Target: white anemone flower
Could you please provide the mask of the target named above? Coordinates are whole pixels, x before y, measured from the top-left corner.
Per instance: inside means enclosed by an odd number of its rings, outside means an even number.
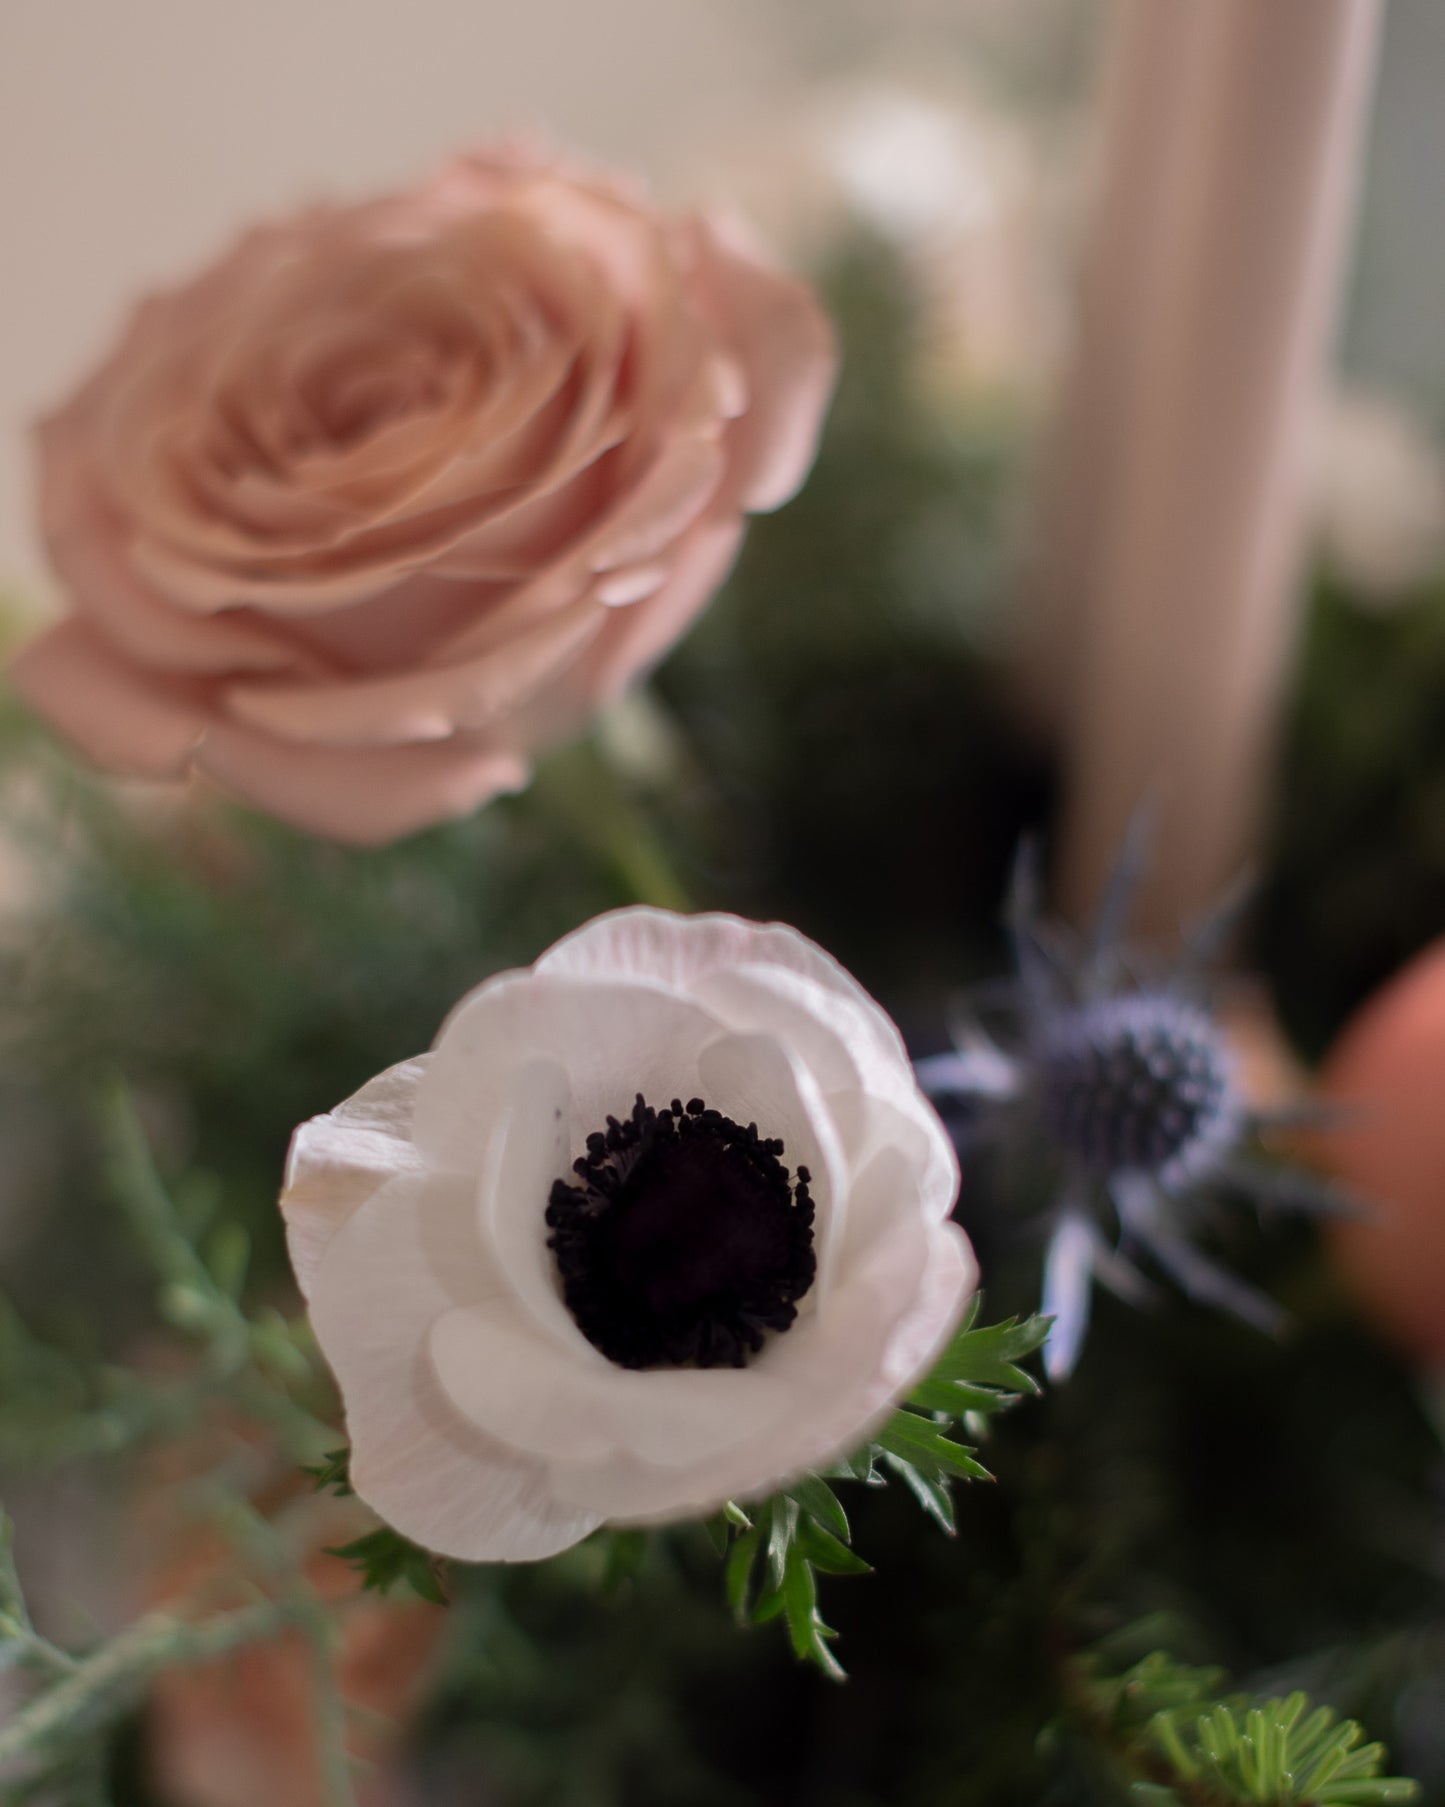
[[[897,1028],[841,966],[790,927],[634,908],[603,916],[558,943],[530,968],[491,977],[453,1009],[431,1053],[392,1068],[295,1134],[282,1201],[292,1259],[316,1333],[344,1395],[354,1489],[391,1526],[428,1549],[464,1560],[537,1560],[569,1547],[603,1523],[653,1523],[705,1514],[729,1499],[759,1497],[863,1444],[930,1364],[958,1322],[977,1279],[971,1246],[950,1218],[959,1179],[952,1143],[917,1086]]]

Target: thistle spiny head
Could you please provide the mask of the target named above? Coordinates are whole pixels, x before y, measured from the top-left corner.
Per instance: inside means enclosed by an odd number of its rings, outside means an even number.
[[[1059,1015],[1045,1030],[1038,1053],[1037,1073],[1043,1118],[1054,1141],[1100,1179],[1125,1170],[1145,1171],[1168,1185],[1192,1178],[1237,1131],[1238,1108],[1227,1050],[1214,1020],[1200,1008],[1168,993],[1143,991],[1088,1002]]]

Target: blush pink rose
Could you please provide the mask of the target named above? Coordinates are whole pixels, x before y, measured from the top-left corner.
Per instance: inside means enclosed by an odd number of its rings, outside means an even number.
[[[701,217],[668,218],[616,183],[507,144],[455,160],[416,190],[355,206],[321,208],[250,232],[211,270],[142,304],[110,358],[39,430],[42,526],[75,611],[20,652],[13,675],[25,698],[99,764],[134,776],[178,776],[195,767],[257,806],[310,830],[355,843],[381,843],[526,784],[529,751],[570,729],[658,658],[716,590],[736,554],[746,512],[773,509],[794,493],[811,463],[836,364],[832,333],[808,289],[761,262],[733,226]]]

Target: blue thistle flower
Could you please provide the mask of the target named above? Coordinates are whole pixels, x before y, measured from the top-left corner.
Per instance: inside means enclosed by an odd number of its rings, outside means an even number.
[[[1145,1260],[1196,1301],[1222,1308],[1269,1334],[1281,1331],[1285,1315],[1272,1300],[1212,1261],[1193,1239],[1207,1194],[1226,1188],[1258,1203],[1319,1212],[1354,1209],[1351,1201],[1299,1171],[1251,1158],[1259,1135],[1312,1112],[1253,1110],[1239,1088],[1232,1051],[1207,1002],[1204,974],[1235,921],[1246,890],[1238,886],[1185,939],[1174,961],[1157,973],[1123,940],[1128,914],[1145,860],[1151,822],[1142,810],[1131,826],[1090,935],[1083,940],[1041,916],[1036,852],[1027,844],[1017,859],[1005,917],[1017,967],[1013,981],[984,989],[1008,1003],[1018,1019],[1017,1048],[1000,1046],[973,1015],[955,1027],[955,1049],[915,1063],[920,1081],[948,1116],[966,1107],[961,1139],[982,1139],[1012,1126],[1052,1157],[1060,1172],[1044,1266],[1043,1310],[1055,1319],[1045,1354],[1046,1371],[1056,1380],[1073,1371],[1087,1331],[1094,1280],[1135,1305],[1153,1303],[1157,1292],[1138,1264]]]
[[[1215,1022],[1202,1008],[1163,991],[1143,991],[1110,997],[1059,1012],[1045,1026],[1036,1054],[1038,1104],[1050,1138],[1092,1176],[1105,1182],[1120,1171],[1152,1172],[1163,1186],[1176,1187],[1206,1172],[1216,1154],[1237,1140],[1239,1115],[1229,1055]]]

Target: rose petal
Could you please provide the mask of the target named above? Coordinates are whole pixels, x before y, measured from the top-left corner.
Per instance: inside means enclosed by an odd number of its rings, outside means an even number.
[[[83,425],[67,414],[43,422],[37,430],[40,455],[42,524],[51,561],[73,597],[78,611],[124,654],[141,663],[199,673],[288,667],[297,663],[298,653],[271,625],[252,618],[215,616],[202,620],[169,606],[139,580],[128,562],[120,524],[88,467]]]
[[[591,651],[569,681],[577,693],[591,705],[612,701],[665,653],[723,583],[735,559],[743,535],[743,523],[737,518],[708,519],[689,529],[671,553],[671,574],[665,584],[648,598],[612,612]]]
[[[722,480],[726,461],[714,426],[693,436],[670,432],[651,448],[646,464],[634,472],[642,449],[634,443],[583,469],[567,485],[519,495],[514,504],[471,531],[453,536],[438,554],[438,566],[452,575],[493,579],[522,578],[559,554],[588,574],[648,561],[668,547],[703,513]]]
[[[837,369],[837,350],[833,330],[809,289],[757,261],[738,222],[719,215],[694,223],[693,238],[702,301],[734,342],[746,370],[749,404],[729,438],[742,506],[752,511],[769,511],[786,502],[797,491],[812,464]]]
[[[454,582],[430,572],[416,572],[364,601],[286,621],[285,631],[295,644],[313,654],[310,665],[342,682],[367,675],[405,673],[425,663],[454,664],[474,652],[491,649],[534,618],[531,611],[512,612],[513,586]],[[580,592],[573,588],[558,600],[558,607]],[[479,631],[496,623],[496,633]]]
[[[47,541],[78,608],[125,670],[106,669],[100,709],[52,695],[48,712],[98,758],[128,771],[179,771],[207,720],[198,762],[232,789],[300,826],[362,844],[389,839],[525,782],[523,754],[569,731],[658,658],[724,579],[742,531],[741,510],[780,499],[810,453],[832,360],[827,330],[803,290],[769,270],[727,228],[666,219],[639,194],[557,161],[484,157],[455,165],[421,187],[357,206],[317,208],[249,234],[206,272],[139,307],[109,358],[39,433]],[[96,653],[79,681],[87,695],[103,685]],[[195,690],[170,683],[169,674],[198,674]]]
[[[668,565],[661,563],[619,567],[596,584],[594,593],[598,601],[610,608],[630,605],[654,594],[667,580],[669,573]]]
[[[342,749],[285,741],[238,723],[212,721],[196,753],[196,763],[230,791],[297,827],[357,845],[381,845],[446,817],[463,815],[496,795],[524,788],[530,769],[519,755],[457,736],[443,742],[395,747]]]
[[[85,622],[73,617],[45,631],[23,648],[11,665],[12,681],[23,698],[98,764],[111,770],[139,777],[172,778],[182,776],[206,727],[207,713],[200,686],[180,678],[167,682],[137,669],[114,652]]]
[[[203,562],[151,537],[137,538],[131,556],[138,574],[177,606],[208,613],[250,605],[281,617],[322,612],[365,600],[389,588],[411,572],[436,564],[440,553],[468,533],[476,504],[464,499],[428,515],[378,527],[356,537],[344,552],[275,562],[268,571],[232,566],[215,557]]]
[[[350,682],[279,683],[262,680],[233,685],[225,693],[226,708],[239,720],[284,738],[337,746],[400,745],[447,739],[458,731],[482,729],[519,705],[602,630],[602,610],[586,595],[567,611],[544,618],[528,631],[516,633],[495,650],[462,664]]]

